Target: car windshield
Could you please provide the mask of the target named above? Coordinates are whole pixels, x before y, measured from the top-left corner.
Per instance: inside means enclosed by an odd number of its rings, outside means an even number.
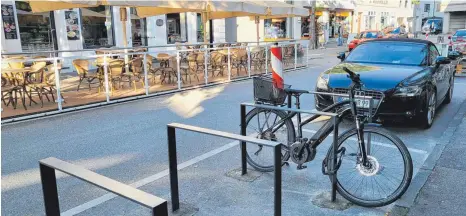
[[[430,19],[426,21],[426,24],[431,25],[433,22],[435,25],[439,25],[441,21],[442,20],[436,19]]]
[[[420,65],[425,63],[426,57],[428,51],[426,45],[417,43],[394,41],[387,41],[385,42],[377,42],[365,43],[360,45],[353,50],[345,60],[347,62],[363,63],[386,64],[415,65]]]
[[[466,35],[466,30],[462,30],[460,31],[456,31],[456,33],[452,36],[458,36],[465,37]]]
[[[364,32],[362,38],[377,38],[377,32]]]

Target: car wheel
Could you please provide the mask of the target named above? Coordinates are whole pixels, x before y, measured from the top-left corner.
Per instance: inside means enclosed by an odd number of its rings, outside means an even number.
[[[431,127],[433,123],[435,117],[436,109],[437,97],[435,89],[432,89],[427,92],[425,106],[419,116],[419,123],[422,128],[427,129]]]
[[[452,97],[454,88],[454,78],[452,78],[450,82],[450,86],[448,90],[447,95],[445,97],[444,104],[448,104],[452,101]]]

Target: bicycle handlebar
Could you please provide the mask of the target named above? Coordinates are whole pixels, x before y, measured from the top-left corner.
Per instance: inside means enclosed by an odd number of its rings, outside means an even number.
[[[348,77],[355,83],[359,85],[363,84],[362,83],[360,77],[360,75],[355,73],[347,68],[348,67],[343,67],[342,69],[346,72],[348,73]]]

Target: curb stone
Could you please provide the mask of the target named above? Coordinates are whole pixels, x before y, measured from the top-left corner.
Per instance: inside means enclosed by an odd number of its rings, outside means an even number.
[[[444,132],[434,148],[429,155],[418,172],[413,178],[409,187],[405,194],[401,197],[387,213],[388,215],[393,216],[403,216],[407,215],[410,209],[413,205],[420,191],[426,183],[443,151],[450,142],[457,128],[461,123],[463,118],[466,114],[466,98],[461,104],[459,109],[452,120],[449,124],[447,129]]]

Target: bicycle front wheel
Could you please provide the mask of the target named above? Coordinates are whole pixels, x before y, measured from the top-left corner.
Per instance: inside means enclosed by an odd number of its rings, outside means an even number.
[[[339,150],[345,147],[345,152],[341,159],[341,164],[337,173],[337,190],[346,199],[358,205],[366,207],[378,207],[387,205],[392,203],[402,196],[407,189],[412,179],[413,169],[412,159],[408,150],[402,141],[392,133],[382,128],[373,126],[366,125],[364,129],[364,140],[366,147],[367,159],[368,163],[363,166],[361,153],[358,141],[357,129],[353,128],[345,132],[339,137],[338,142]],[[332,160],[332,146],[327,154],[327,160]]]
[[[255,137],[260,139],[264,139],[279,142],[283,144],[282,149],[282,160],[286,162],[289,158],[288,146],[296,140],[294,126],[292,120],[288,118],[286,113],[278,110],[271,110],[255,108],[246,115],[246,135]],[[258,171],[265,172],[272,172],[274,169],[274,149],[264,146],[251,144],[247,146],[247,162]]]

